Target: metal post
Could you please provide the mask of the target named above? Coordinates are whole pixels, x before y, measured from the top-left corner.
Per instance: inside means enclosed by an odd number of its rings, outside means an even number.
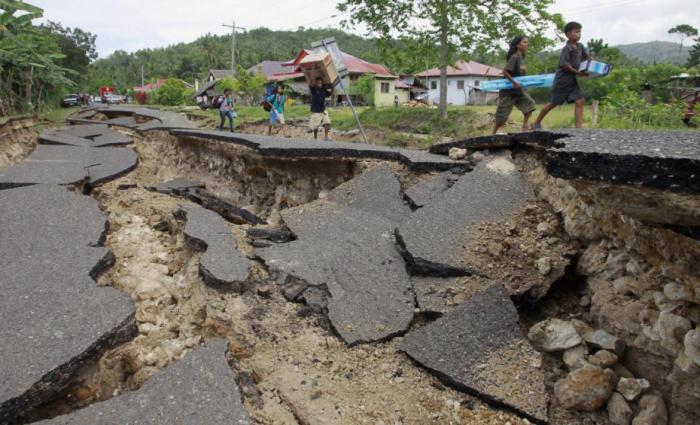
[[[343,82],[343,78],[339,76],[339,84],[341,88],[345,94],[352,111],[354,117],[356,121],[358,127],[362,135],[364,141],[367,145],[369,143],[367,137],[363,128],[360,121],[359,116],[358,116],[350,95],[344,86]],[[326,42],[323,39],[322,43],[327,52],[328,51]]]
[[[238,29],[246,31],[244,27],[236,27],[234,19],[231,25],[223,24],[224,27],[231,28],[232,32],[231,37],[231,73],[234,77],[236,73],[235,60],[235,42],[236,30]]]
[[[231,64],[231,72],[232,76],[235,76],[236,69],[235,68],[235,34],[236,32],[235,21],[236,20],[232,21],[232,43]]]

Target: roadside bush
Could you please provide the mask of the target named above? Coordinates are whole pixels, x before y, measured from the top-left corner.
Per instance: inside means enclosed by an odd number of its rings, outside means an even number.
[[[619,88],[608,95],[602,100],[599,123],[599,127],[608,128],[686,128],[681,119],[684,111],[688,106],[682,101],[660,102],[651,104],[641,98],[637,92],[624,88]]]
[[[153,92],[152,100],[154,100],[159,104],[170,106],[177,106],[185,104],[187,100],[186,95],[187,87],[182,80],[174,78],[168,78],[160,88]]]

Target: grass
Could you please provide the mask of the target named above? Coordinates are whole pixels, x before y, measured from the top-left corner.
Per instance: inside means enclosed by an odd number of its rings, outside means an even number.
[[[448,120],[439,119],[437,108],[427,108],[393,107],[379,108],[357,107],[357,112],[368,137],[375,143],[398,147],[426,148],[433,144],[452,138],[458,138],[491,134],[496,105],[448,106]],[[563,105],[551,111],[543,121],[543,128],[548,129],[570,128],[575,126],[574,105]],[[269,119],[269,113],[264,111],[261,106],[236,106],[236,128],[250,124],[260,124]],[[167,107],[155,105],[147,105],[150,107],[185,112],[202,120],[199,124],[203,127],[213,127],[219,125],[219,114],[217,110],[203,110],[192,107]],[[335,131],[346,131],[356,129],[356,123],[350,107],[327,108]],[[286,108],[285,117],[289,120],[307,120],[310,114],[308,105],[291,105]],[[500,130],[504,132],[519,132],[522,128],[522,114],[515,108],[510,116],[509,123]],[[622,122],[616,117],[601,116],[599,122],[607,128],[630,128],[631,123]],[[598,126],[593,122],[592,107],[588,104],[584,111],[584,127],[590,128]],[[543,105],[539,104],[531,119],[531,123]],[[54,111],[56,118],[60,120],[60,111]]]
[[[42,113],[41,117],[43,120],[48,122],[48,126],[53,127],[64,125],[67,117],[80,109],[79,107],[75,107],[65,108],[59,107]]]

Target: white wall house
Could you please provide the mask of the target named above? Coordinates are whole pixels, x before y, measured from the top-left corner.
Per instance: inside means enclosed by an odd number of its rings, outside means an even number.
[[[476,92],[472,89],[478,88],[483,81],[502,78],[501,69],[471,61],[467,62],[463,61],[458,61],[454,67],[448,67],[447,74],[447,100],[448,104],[456,105],[479,104],[484,103],[486,99],[482,92]],[[415,75],[424,85],[428,87],[427,101],[430,105],[439,103],[440,81],[440,72],[438,68],[434,68]]]

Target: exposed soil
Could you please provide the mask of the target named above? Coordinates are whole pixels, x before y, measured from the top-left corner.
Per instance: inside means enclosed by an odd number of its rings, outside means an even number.
[[[18,163],[31,154],[36,146],[37,138],[37,134],[33,127],[36,121],[31,118],[23,118],[21,119],[12,119],[0,126],[0,168],[4,168]]]

